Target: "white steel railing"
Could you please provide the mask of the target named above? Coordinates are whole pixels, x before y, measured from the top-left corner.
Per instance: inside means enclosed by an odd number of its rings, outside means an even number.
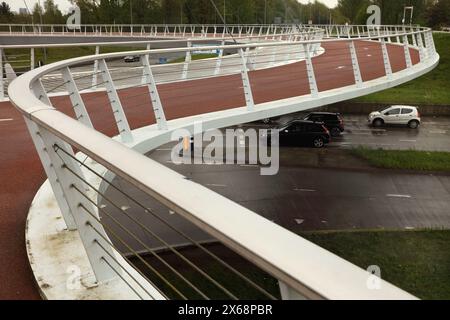
[[[322,29],[311,27],[297,27],[289,29],[284,28],[277,33],[258,35],[252,35],[242,34],[234,35],[230,33],[213,38],[200,36],[186,37],[174,39],[155,40],[141,39],[143,40],[99,41],[93,41],[89,42],[89,37],[86,38],[87,42],[74,42],[66,41],[63,43],[42,43],[29,41],[25,44],[0,44],[0,75],[5,75],[0,77],[0,101],[5,100],[9,79],[16,76],[14,70],[6,70],[5,65],[11,64],[16,68],[30,70],[35,68],[37,64],[36,57],[36,50],[41,49],[60,48],[83,47],[92,47],[94,53],[99,54],[103,47],[119,47],[127,46],[144,47],[148,50],[160,45],[169,46],[199,46],[209,39],[214,42],[224,45],[229,42],[237,42],[241,43],[265,41],[274,41],[294,39],[317,39],[321,38],[323,34]],[[93,83],[97,82],[95,71],[98,67],[94,66]],[[23,50],[28,51],[28,53],[22,53]],[[21,53],[16,53],[18,49]],[[224,51],[220,51],[221,56]]]
[[[239,25],[232,24],[227,26],[210,24],[199,24],[195,25],[191,24],[135,24],[131,25],[127,24],[96,24],[80,25],[75,28],[69,27],[65,24],[0,24],[0,34],[9,35],[60,35],[65,36],[78,35],[101,36],[135,36],[158,37],[192,37],[196,36],[209,37],[223,37],[227,34],[232,34],[236,36],[251,36],[269,34],[291,33],[293,29],[300,27],[308,27],[310,26],[288,24],[282,25],[247,25],[243,24]]]
[[[180,253],[177,245],[195,246],[209,256],[204,261],[216,260],[227,274],[231,272],[265,298],[277,298],[278,294],[269,290],[220,258],[203,243],[184,233],[185,240],[174,243],[158,237],[151,228],[107,196],[104,191],[106,187],[114,188],[146,213],[160,217],[131,194],[128,188],[118,187],[112,180],[113,175],[118,177],[153,201],[209,235],[209,240],[218,241],[279,281],[281,297],[285,299],[409,299],[415,297],[381,280],[381,290],[371,290],[367,285],[369,273],[202,186],[186,179],[167,168],[142,155],[169,141],[173,130],[184,128],[193,133],[196,123],[202,121],[204,131],[312,108],[385,89],[415,78],[434,68],[439,60],[433,42],[431,30],[426,28],[395,32],[395,28],[387,28],[386,34],[361,36],[356,38],[306,40],[301,36],[276,41],[202,47],[204,51],[216,50],[233,52],[229,62],[222,56],[212,60],[194,61],[189,59],[191,53],[200,49],[191,47],[104,54],[66,60],[30,71],[11,83],[8,90],[11,101],[23,114],[68,229],[78,232],[96,278],[100,285],[112,278],[121,278],[140,299],[162,299],[166,297],[189,298],[183,290],[142,257],[142,252],[152,255],[197,297],[210,298],[209,293],[185,277],[183,272],[160,256],[161,249],[180,258],[227,298],[241,298],[228,284],[221,283],[222,278],[209,274],[204,266]],[[220,90],[229,90],[229,98],[239,94],[240,101],[221,107],[222,111],[196,114],[189,110],[184,117],[167,117],[178,101],[188,101],[194,91],[197,98],[216,94]],[[92,112],[104,104],[111,110],[118,135],[113,139],[104,135],[93,124]],[[154,125],[136,129],[126,113],[129,108],[153,110]],[[76,119],[63,114],[55,108],[47,95],[55,90],[66,91]],[[83,91],[90,89],[92,72],[78,73],[72,71],[81,64],[98,65],[97,74],[103,79],[94,86],[105,93],[101,96],[83,95]],[[152,54],[183,52],[186,58],[184,63],[160,67],[149,64]],[[111,206],[158,241],[159,245],[150,245],[109,211]],[[134,70],[112,67],[114,59],[131,54],[140,56],[142,67]],[[306,93],[279,95],[276,91],[268,102],[265,94],[276,84],[301,86],[307,87]],[[129,267],[129,255],[141,261],[153,276]],[[213,78],[217,85],[214,92],[202,91],[203,82],[198,79]],[[365,69],[366,64],[381,70],[376,76],[370,76]],[[369,59],[366,49],[372,54],[379,52],[384,62]],[[292,73],[289,78],[286,69],[275,67],[292,63]],[[181,231],[164,219],[165,224],[179,235]],[[162,96],[162,91],[168,83],[171,95]],[[268,77],[260,69],[273,70]],[[223,61],[220,70],[216,73],[218,61]],[[326,52],[317,57],[320,46]],[[55,80],[47,75],[62,74]],[[346,83],[348,74],[353,78]],[[349,73],[339,74],[339,69]],[[106,198],[108,206],[102,205]]]

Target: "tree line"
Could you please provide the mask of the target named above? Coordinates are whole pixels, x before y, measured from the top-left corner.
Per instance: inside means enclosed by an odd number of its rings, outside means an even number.
[[[382,14],[382,24],[402,24],[405,6],[414,6],[414,14],[412,23],[435,27],[450,26],[450,0],[339,0],[336,8],[329,8],[318,0],[312,1],[308,4],[302,4],[295,0],[70,0],[81,9],[83,24],[205,24],[220,24],[224,21],[228,24],[237,24],[306,23],[323,24],[336,23],[365,24],[368,16],[366,10],[369,5],[374,4],[380,6]],[[38,3],[31,10],[31,14],[19,14],[11,11],[9,5],[5,2],[0,3],[0,23],[31,23],[62,24],[67,20],[68,13],[62,13],[52,0],[44,0],[42,8]],[[408,11],[405,23],[410,23]]]

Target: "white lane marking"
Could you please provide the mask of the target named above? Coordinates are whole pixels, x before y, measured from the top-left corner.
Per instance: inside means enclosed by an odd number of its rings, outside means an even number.
[[[161,149],[156,149],[156,151],[172,151],[172,149],[168,148],[159,148]]]
[[[303,189],[295,188],[294,191],[307,192],[317,192],[317,190],[311,189]]]
[[[339,69],[343,69],[346,67],[344,66],[339,66],[335,69],[337,70]]]
[[[169,214],[172,215],[176,214],[175,213],[174,211],[170,210],[169,209]]]
[[[393,198],[412,198],[412,196],[410,195],[394,194],[388,194],[385,196]]]
[[[206,184],[206,186],[217,187],[227,187],[227,185],[221,184]]]
[[[400,142],[413,143],[417,142],[417,140],[399,140]]]
[[[368,132],[354,132],[353,130],[352,134],[355,135],[369,135],[372,133]]]
[[[430,134],[445,134],[448,132],[445,130],[432,130],[434,131],[429,131]]]
[[[13,121],[13,119],[11,118],[7,118],[3,119],[0,119],[0,122]]]
[[[413,230],[416,228],[408,226],[404,228],[407,230]]]
[[[324,224],[327,224],[329,222],[325,220],[320,221]]]
[[[367,54],[367,57],[372,57],[372,55],[371,54]]]
[[[124,212],[125,211],[129,209],[131,208],[128,206],[121,206],[121,208]]]
[[[295,222],[299,225],[300,225],[306,220],[302,219],[295,219]]]

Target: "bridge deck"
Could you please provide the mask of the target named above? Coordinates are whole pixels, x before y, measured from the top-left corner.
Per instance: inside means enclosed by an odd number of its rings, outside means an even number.
[[[0,106],[0,177],[0,244],[0,299],[39,299],[25,251],[24,234],[27,213],[36,192],[46,178],[34,147],[20,114],[9,102],[2,102]],[[239,74],[211,79],[197,80],[160,85],[160,93],[167,118],[172,119],[197,114],[216,111],[245,105],[242,89],[242,84]],[[250,76],[256,103],[309,94],[305,62],[299,62],[291,65],[250,72]],[[324,45],[325,53],[313,59],[319,92],[354,84],[354,79],[347,43],[330,42]],[[121,90],[120,95],[131,126],[135,129],[155,122],[146,87]],[[84,100],[96,129],[110,136],[118,134],[110,111],[106,94],[102,92],[84,94]],[[385,75],[380,43],[374,42],[357,42],[356,46],[363,79],[365,81],[381,77]],[[388,45],[393,72],[407,68],[402,47],[395,45]],[[64,113],[73,116],[71,104],[66,96],[52,98],[53,104]],[[414,64],[419,63],[419,53],[411,48],[411,56]]]

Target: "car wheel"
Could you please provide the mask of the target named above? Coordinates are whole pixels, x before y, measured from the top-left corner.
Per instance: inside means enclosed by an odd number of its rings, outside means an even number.
[[[420,123],[416,120],[413,120],[408,123],[408,127],[412,129],[417,129],[419,127]]]
[[[333,137],[337,137],[340,136],[341,132],[339,128],[335,127],[333,128],[332,128],[330,132]]]
[[[324,142],[323,138],[319,137],[318,137],[314,139],[313,144],[315,148],[323,148],[324,146]]]
[[[373,122],[373,126],[376,127],[381,127],[384,123],[382,119],[375,119]]]

